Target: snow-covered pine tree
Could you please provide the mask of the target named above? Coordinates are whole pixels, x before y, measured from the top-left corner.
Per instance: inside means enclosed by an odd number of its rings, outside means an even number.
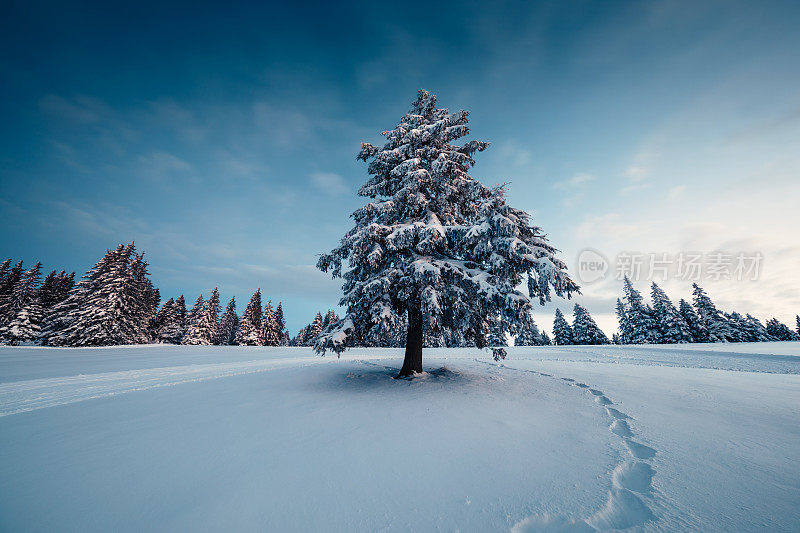
[[[705,343],[709,342],[708,332],[704,325],[702,324],[693,307],[686,300],[682,299],[679,302],[679,312],[684,321],[687,325],[692,336],[693,342],[700,343]]]
[[[187,333],[190,328],[195,325],[200,316],[205,305],[205,301],[204,297],[201,293],[196,300],[194,305],[189,311],[186,318],[185,330]]]
[[[9,258],[0,263],[0,289],[5,285],[7,277],[8,277],[10,269],[10,265],[12,260]]]
[[[708,342],[726,342],[730,334],[727,322],[721,312],[717,309],[712,301],[707,295],[704,290],[695,283],[693,283],[693,303],[700,323],[707,332]]]
[[[800,315],[796,315],[796,332],[800,337]]]
[[[552,340],[544,330],[541,331],[541,335],[542,345],[544,346],[548,346],[553,344]]]
[[[159,333],[165,323],[169,321],[174,310],[174,299],[171,298],[165,302],[158,311],[151,325],[152,329],[152,339],[157,342],[162,342],[159,337]]]
[[[142,318],[142,301],[135,301],[142,298],[142,292],[134,287],[142,287],[142,276],[146,276],[146,271],[132,265],[136,260],[134,243],[129,243],[108,251],[104,257],[86,274],[81,282],[74,288],[69,297],[55,307],[45,322],[41,337],[43,343],[58,346],[96,346],[140,343],[146,332]]]
[[[15,345],[22,343],[27,343],[35,341],[39,337],[43,318],[43,312],[37,298],[33,298],[21,309],[11,321],[0,329],[0,344]]]
[[[560,309],[556,308],[553,326],[553,340],[555,345],[570,345],[574,344],[574,338],[572,328],[566,320]]]
[[[527,324],[521,328],[515,339],[514,346],[538,346],[544,344],[541,332],[532,317],[531,317]]]
[[[13,292],[23,273],[23,262],[21,260],[8,270],[10,259],[3,263],[6,271],[0,279],[0,327],[6,324],[14,317],[13,304]]]
[[[756,318],[750,314],[746,314],[745,319],[745,325],[746,337],[748,342],[762,342],[775,340],[767,333],[766,327]]]
[[[609,344],[609,340],[603,331],[599,328],[590,314],[585,308],[576,303],[573,312],[574,318],[572,327],[574,343],[580,345],[602,345]]]
[[[693,342],[691,331],[681,315],[663,290],[654,282],[651,284],[651,297],[653,304],[653,317],[660,334],[659,337],[661,343],[684,343]]]
[[[421,372],[424,331],[455,329],[480,348],[488,346],[485,316],[502,316],[512,336],[532,308],[529,298],[515,289],[527,279],[529,295],[543,303],[549,299],[551,288],[560,296],[578,292],[578,286],[566,275],[566,265],[555,257],[556,252],[539,228],[531,225],[529,214],[506,205],[503,188],[487,188],[468,174],[475,153],[485,150],[489,143],[474,140],[455,146],[452,142],[469,134],[467,111],[452,113],[436,107],[436,96],[421,89],[411,108],[394,130],[384,132],[387,141],[382,149],[365,142],[357,158],[367,162],[370,177],[358,193],[373,200],[353,213],[356,226],[344,236],[339,247],[320,257],[317,267],[344,279],[342,304],[347,314],[319,338],[315,348],[322,353],[329,348],[339,353],[384,321],[396,322],[394,315],[409,315],[405,360],[398,377]],[[350,268],[343,273],[343,262]],[[505,356],[500,349],[494,355]]]
[[[216,344],[227,346],[233,344],[234,342],[239,320],[236,311],[235,297],[232,297],[228,304],[224,313],[219,323],[219,329]]]
[[[186,310],[184,297],[181,295],[175,300],[170,299],[162,308],[162,315],[158,320],[158,328],[154,339],[158,342],[170,344],[180,344],[185,334]]]
[[[59,272],[52,270],[47,276],[38,290],[38,300],[44,312],[47,313],[55,307],[59,303],[67,298],[74,285],[74,272],[67,274],[63,269]]]
[[[796,332],[794,332],[787,326],[775,318],[772,318],[767,322],[766,327],[767,333],[776,340],[781,341],[789,341],[798,340]]]
[[[212,292],[210,297],[203,305],[194,323],[188,327],[186,335],[183,340],[183,344],[190,345],[212,345],[216,343],[219,330],[219,318],[220,306],[218,289],[215,287]]]
[[[627,343],[632,344],[658,343],[660,335],[653,316],[653,312],[651,308],[644,304],[641,293],[634,288],[629,278],[626,275],[623,280],[624,300],[624,307],[627,318],[627,322],[629,329],[629,333],[627,337]]]
[[[322,329],[323,319],[321,312],[318,311],[314,319],[308,328],[304,336],[305,345],[309,346],[313,346],[318,336],[322,333]]]
[[[41,276],[41,262],[37,262],[32,268],[20,273],[7,298],[4,299],[2,309],[0,309],[0,313],[3,325],[8,324],[16,318],[17,314],[31,303],[37,296],[37,290],[40,284]]]
[[[262,324],[264,343],[265,346],[279,346],[282,340],[275,314],[275,312],[271,305],[271,300],[269,300],[264,307],[264,310],[262,320]]]
[[[305,346],[305,338],[308,326],[300,329],[297,334],[291,342],[291,345],[296,346]]]
[[[726,321],[728,328],[728,333],[727,340],[730,342],[747,342],[748,338],[747,324],[744,318],[738,313],[734,311],[730,313],[723,312],[723,315]]]
[[[147,276],[147,264],[143,254],[133,254],[130,269],[130,276],[127,286],[127,290],[132,307],[131,312],[137,323],[137,343],[148,343],[154,338],[154,322],[160,301],[160,292],[153,285]]]
[[[626,308],[622,301],[618,298],[616,302],[616,314],[618,319],[619,329],[618,341],[614,344],[631,344],[632,331]]]
[[[289,344],[289,336],[286,330],[285,318],[284,315],[281,302],[280,301],[275,310],[275,320],[281,340],[279,345],[285,346]]]
[[[237,345],[258,346],[262,346],[264,343],[262,332],[262,312],[261,293],[259,287],[252,296],[241,318],[234,342]]]

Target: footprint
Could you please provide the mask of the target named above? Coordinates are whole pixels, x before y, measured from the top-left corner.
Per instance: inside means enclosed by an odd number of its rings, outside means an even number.
[[[613,403],[605,396],[597,396],[594,401],[602,405],[610,405]]]
[[[565,377],[564,378],[560,378],[564,381],[570,382],[574,382],[575,380],[571,378]]]
[[[620,419],[616,419],[610,426],[611,431],[621,437],[632,437],[633,435],[627,422]]]
[[[615,468],[612,475],[612,482],[616,487],[626,489],[640,493],[650,493],[652,490],[651,482],[655,472],[651,466],[644,462],[637,461],[622,463]]]
[[[635,458],[640,459],[649,459],[655,456],[656,450],[650,447],[640,443],[628,438],[629,439],[625,439],[625,443],[628,448],[630,452]]]
[[[621,420],[630,419],[631,417],[625,414],[614,408],[610,407],[606,407],[606,409],[609,415],[610,415],[616,419]]]
[[[587,385],[583,383],[575,383],[576,386],[583,388],[588,388],[588,385]]]
[[[631,491],[623,488],[613,488],[609,493],[608,500],[604,508],[586,521],[592,526],[599,530],[618,529],[626,529],[640,525],[653,519],[653,515],[651,511],[643,501]]]
[[[603,396],[604,394],[602,391],[595,389],[590,388],[589,391],[592,394],[596,396]]]

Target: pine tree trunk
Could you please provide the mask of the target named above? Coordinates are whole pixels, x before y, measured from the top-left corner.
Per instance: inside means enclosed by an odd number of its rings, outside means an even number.
[[[422,349],[423,345],[422,324],[422,315],[421,311],[418,307],[411,305],[408,309],[408,327],[406,348],[404,362],[399,374],[395,377],[399,378],[410,376],[416,373],[422,373]]]

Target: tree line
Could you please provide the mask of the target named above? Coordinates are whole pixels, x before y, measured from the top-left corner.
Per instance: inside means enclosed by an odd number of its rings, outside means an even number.
[[[8,259],[0,263],[0,343],[13,345],[31,343],[53,346],[94,346],[151,343],[199,345],[290,346],[312,346],[324,332],[341,321],[335,311],[321,312],[292,339],[286,330],[282,303],[274,308],[269,300],[263,305],[260,288],[255,291],[241,316],[237,315],[235,298],[231,298],[222,312],[218,289],[214,288],[207,300],[202,293],[188,312],[183,294],[160,305],[160,293],[149,278],[148,263],[131,242],[110,250],[76,283],[74,273],[53,270],[42,280],[41,262],[28,269]],[[619,332],[608,338],[584,307],[575,303],[571,325],[559,308],[555,310],[552,338],[531,319],[517,326],[513,344],[519,346],[564,345],[642,344],[785,341],[800,340],[800,316],[796,317],[796,331],[774,318],[763,323],[752,315],[720,311],[702,288],[693,284],[692,304],[681,298],[677,307],[654,281],[651,286],[651,304],[645,303],[642,295],[627,277],[623,279],[623,294],[616,304]],[[371,328],[354,334],[353,345],[368,347],[403,347],[406,343],[407,317],[395,315]],[[455,328],[441,329],[425,328],[422,343],[427,347],[469,347],[477,344]],[[510,329],[502,317],[485,317],[488,345],[506,346],[511,337],[505,333]]]
[[[231,345],[276,346],[289,344],[281,302],[273,309],[270,300],[262,307],[260,289],[255,291],[242,317],[237,316],[235,298],[231,299],[221,315],[219,291],[215,287],[207,300],[201,294],[188,312],[183,295],[167,300],[162,306],[160,293],[149,278],[148,263],[132,242],[110,250],[75,284],[74,273],[53,271],[41,282],[41,262],[25,271],[21,260],[12,267],[10,258],[0,264],[0,343],[14,345],[25,343],[49,346],[99,346],[152,343],[199,345]]]

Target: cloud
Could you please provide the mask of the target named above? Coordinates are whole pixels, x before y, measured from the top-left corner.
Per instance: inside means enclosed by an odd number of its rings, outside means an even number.
[[[596,176],[584,172],[580,172],[575,174],[569,178],[552,184],[554,189],[569,189],[574,188],[578,186],[595,180]]]
[[[673,200],[671,199],[676,199],[681,196],[686,189],[686,185],[678,185],[670,188],[667,194],[667,198]]]
[[[315,187],[332,196],[340,195],[345,193],[349,190],[343,178],[339,174],[327,172],[317,172],[311,174],[310,177],[312,183]]]

